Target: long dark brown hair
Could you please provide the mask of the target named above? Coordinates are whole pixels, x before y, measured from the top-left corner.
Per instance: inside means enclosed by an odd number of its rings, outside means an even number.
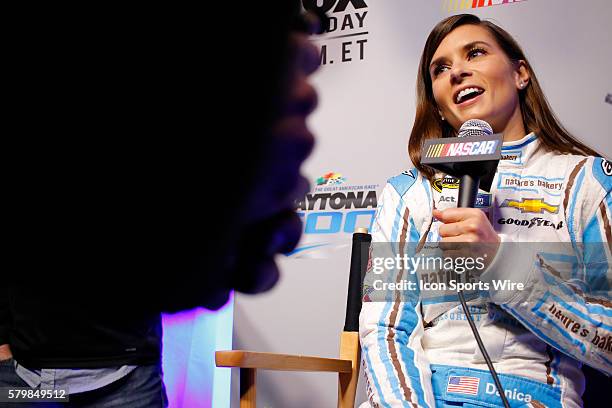
[[[519,97],[522,119],[527,133],[533,132],[537,134],[543,148],[563,154],[571,154],[600,156],[598,153],[573,137],[560,123],[553,112],[540,86],[534,71],[521,48],[511,35],[497,25],[471,14],[452,15],[436,25],[428,37],[421,57],[417,79],[417,99],[415,119],[408,145],[409,156],[419,171],[432,181],[434,174],[433,170],[421,164],[421,152],[424,141],[428,139],[443,137],[456,137],[456,131],[445,121],[441,120],[433,94],[429,66],[436,50],[445,37],[456,28],[463,25],[477,25],[488,29],[507,56],[514,63],[523,60],[530,77],[528,87],[519,91]]]

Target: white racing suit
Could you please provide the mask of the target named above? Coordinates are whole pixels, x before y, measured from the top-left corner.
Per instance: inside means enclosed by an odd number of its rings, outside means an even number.
[[[609,375],[612,371],[612,313],[609,266],[611,256],[612,164],[602,158],[562,155],[545,151],[533,133],[518,141],[505,143],[490,194],[480,193],[476,204],[488,212],[489,219],[502,240],[499,251],[484,275],[490,282],[507,278],[524,284],[523,290],[479,290],[468,304],[511,406],[554,407],[580,407],[584,384],[581,363],[587,364]],[[429,299],[421,294],[399,297],[396,291],[386,291],[383,299],[374,300],[377,275],[372,272],[372,259],[382,253],[398,254],[418,241],[422,247],[433,246],[440,238],[437,232],[441,222],[432,218],[432,208],[456,207],[458,184],[447,177],[432,184],[413,169],[390,179],[383,191],[372,230],[370,261],[364,284],[364,301],[360,317],[360,337],[370,405],[377,407],[481,407],[503,406],[456,295]],[[515,251],[507,248],[509,242],[562,243],[571,251],[557,254],[539,250],[538,244],[526,245]],[[423,271],[415,271],[412,280],[423,279]]]

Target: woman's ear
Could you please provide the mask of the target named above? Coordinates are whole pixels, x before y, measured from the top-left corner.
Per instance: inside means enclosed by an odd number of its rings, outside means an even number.
[[[520,90],[525,89],[529,83],[530,77],[529,72],[527,68],[526,62],[520,59],[516,65],[515,76],[516,87]]]

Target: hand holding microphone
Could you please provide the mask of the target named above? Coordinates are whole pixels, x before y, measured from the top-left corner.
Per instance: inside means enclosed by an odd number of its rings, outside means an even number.
[[[461,242],[468,243],[500,243],[499,237],[493,228],[485,213],[481,209],[467,208],[449,208],[445,210],[433,209],[433,216],[445,224],[439,228],[439,233],[442,238],[442,242],[447,243]]]
[[[479,188],[489,191],[501,155],[502,136],[495,135],[487,122],[476,119],[465,121],[459,130],[459,137],[429,140],[424,147],[422,163],[460,179],[458,208],[450,208],[442,211],[434,209],[433,216],[445,224],[438,229],[441,237],[440,248],[445,251],[445,256],[460,257],[476,257],[481,256],[490,261],[497,250],[500,240],[483,211],[473,208]]]

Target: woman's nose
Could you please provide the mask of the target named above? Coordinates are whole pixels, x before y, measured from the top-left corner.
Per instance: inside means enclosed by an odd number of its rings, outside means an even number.
[[[461,83],[464,78],[471,76],[471,71],[467,68],[465,64],[461,63],[457,63],[452,66],[450,73],[451,83],[456,84]]]

